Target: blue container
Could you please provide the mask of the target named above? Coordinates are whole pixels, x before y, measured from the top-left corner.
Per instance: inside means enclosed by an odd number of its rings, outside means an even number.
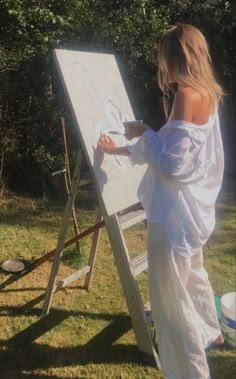
[[[222,315],[221,326],[223,334],[226,340],[231,346],[236,347],[236,292],[232,292],[226,294],[222,296],[221,301],[221,309]]]

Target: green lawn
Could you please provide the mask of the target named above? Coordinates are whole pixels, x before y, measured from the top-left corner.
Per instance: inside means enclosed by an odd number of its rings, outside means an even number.
[[[47,262],[25,277],[3,288],[0,293],[0,314],[1,318],[0,337],[0,379],[20,378],[24,379],[71,378],[121,378],[150,378],[161,379],[163,374],[155,368],[146,366],[141,362],[127,310],[109,242],[104,228],[101,237],[93,280],[90,292],[86,292],[83,287],[84,283],[83,279],[74,282],[66,289],[58,292],[53,296],[52,305],[49,315],[43,318],[40,317],[43,301],[43,295],[47,286],[51,266],[51,262]],[[4,261],[11,258],[23,258],[30,262],[41,256],[55,247],[62,219],[63,205],[46,204],[39,200],[11,195],[0,198],[0,260]],[[215,232],[205,248],[205,263],[215,293],[219,295],[235,290],[235,252],[236,248],[235,233],[235,199],[234,194],[235,182],[227,180],[218,199],[217,208],[217,224]],[[218,350],[208,353],[208,357],[213,379],[232,379],[236,377],[235,352],[231,350]],[[59,279],[73,272],[74,268],[85,264],[90,244],[90,236],[81,242],[82,259],[78,259],[78,255],[73,246],[65,252],[60,268]],[[86,202],[79,193],[77,213],[79,226],[82,231],[95,223],[96,213],[95,207],[86,208]],[[141,225],[126,232],[127,242],[132,250],[146,242],[144,226]],[[142,277],[140,283],[142,294],[146,296],[146,277]],[[10,276],[0,272],[0,283],[4,283]],[[71,225],[67,238],[73,237],[73,229]]]

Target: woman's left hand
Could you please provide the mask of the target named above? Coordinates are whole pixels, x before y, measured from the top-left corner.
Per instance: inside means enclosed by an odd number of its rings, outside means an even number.
[[[151,127],[146,124],[138,122],[133,121],[131,122],[123,122],[123,124],[125,128],[125,134],[124,134],[127,140],[131,140],[134,138],[136,138],[141,137],[145,130],[150,129],[150,128]]]
[[[108,154],[112,154],[113,153],[115,148],[116,148],[114,141],[108,136],[104,134],[102,134],[99,138],[97,145],[98,148],[104,152]]]

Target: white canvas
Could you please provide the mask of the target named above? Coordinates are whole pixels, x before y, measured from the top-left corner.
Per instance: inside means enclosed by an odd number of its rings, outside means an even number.
[[[136,194],[139,183],[146,167],[144,166],[133,166],[128,157],[115,156],[104,154],[97,148],[97,142],[100,134],[105,133],[111,136],[118,146],[130,144],[123,135],[116,135],[109,132],[124,132],[123,122],[135,119],[119,70],[116,60],[114,55],[64,50],[55,50],[54,53],[59,70],[75,119],[79,134],[79,137],[92,172],[95,178],[98,189],[101,195],[101,199],[108,215],[113,214],[137,203],[138,199]]]

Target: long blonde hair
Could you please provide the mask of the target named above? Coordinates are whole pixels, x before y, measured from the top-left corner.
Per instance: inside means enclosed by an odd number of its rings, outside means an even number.
[[[177,24],[165,32],[159,43],[158,58],[158,82],[160,87],[163,92],[163,100],[165,113],[167,116],[167,107],[166,98],[173,89],[173,82],[194,88],[204,96],[208,95],[211,110],[213,110],[223,96],[223,91],[221,87],[217,82],[214,75],[211,63],[211,58],[206,40],[202,33],[194,26],[187,24]]]

